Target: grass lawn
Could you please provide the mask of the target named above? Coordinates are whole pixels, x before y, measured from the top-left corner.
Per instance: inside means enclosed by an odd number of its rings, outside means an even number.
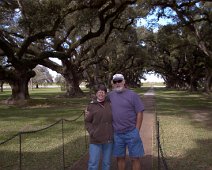
[[[156,110],[160,124],[160,133],[161,143],[163,150],[168,166],[170,170],[212,170],[212,105],[212,100],[211,96],[208,96],[201,93],[191,93],[184,91],[173,91],[160,88],[156,89]]]
[[[82,114],[89,100],[89,97],[73,98],[65,98],[55,97],[62,93],[59,88],[53,88],[49,89],[34,89],[30,91],[31,100],[28,103],[20,106],[6,105],[2,102],[9,97],[12,92],[8,90],[0,94],[0,143],[20,132],[32,131],[41,129],[49,126],[61,119],[73,120],[80,116],[80,118],[75,121],[64,121],[63,126],[65,166],[70,166],[86,152],[87,148],[87,144],[85,139],[84,118]],[[45,130],[34,133],[29,133],[21,135],[22,163],[22,168],[25,169],[46,169],[63,169],[62,164],[63,159],[62,155],[63,151],[62,138],[62,120],[55,125]],[[20,136],[17,136],[8,142],[0,146],[0,169],[17,169],[19,165]]]
[[[47,127],[53,124],[62,118],[70,120],[75,119],[81,115],[90,100],[88,93],[85,97],[77,98],[64,98],[56,97],[63,93],[59,88],[41,88],[30,90],[30,96],[31,98],[28,103],[20,106],[8,105],[4,104],[4,102],[11,94],[11,90],[6,90],[2,93],[0,93],[0,143],[20,132],[32,131]],[[22,153],[22,168],[35,170],[36,169],[49,169],[53,170],[59,169],[63,169],[62,164],[63,160],[62,155],[63,150],[62,145],[62,121],[50,128],[36,133],[29,133],[21,135],[22,147],[21,145]],[[68,122],[64,121],[64,139],[65,165],[66,167],[70,166],[84,154],[87,150],[87,146],[84,125],[84,117],[82,116],[76,121]],[[15,138],[0,146],[0,169],[17,169],[19,165],[20,136],[16,136]],[[135,89],[134,90],[142,95],[149,88]]]
[[[173,91],[162,88],[156,88],[156,109],[160,125],[161,145],[170,170],[210,170],[212,166],[212,99],[200,93],[190,93],[183,91]],[[30,91],[31,100],[27,104],[19,106],[10,105],[6,105],[2,102],[10,96],[11,92],[10,90],[0,93],[0,143],[17,133],[41,129],[53,124],[62,118],[73,120],[81,115],[88,103],[90,97],[72,98],[61,98],[56,96],[62,93],[59,88],[35,89]],[[62,138],[62,122],[58,122],[57,124],[46,130],[40,131],[36,133],[29,133],[21,135],[22,147],[22,169],[30,169],[34,170],[39,169],[45,170],[46,169],[56,170],[63,169],[62,165],[63,159],[62,155],[63,151]],[[64,144],[65,166],[71,166],[77,160],[87,151],[83,115],[75,121],[64,122],[63,126],[64,130]],[[15,138],[0,146],[0,168],[5,170],[18,169],[19,165],[20,136],[16,136]],[[142,96],[148,89],[149,87],[133,89]]]

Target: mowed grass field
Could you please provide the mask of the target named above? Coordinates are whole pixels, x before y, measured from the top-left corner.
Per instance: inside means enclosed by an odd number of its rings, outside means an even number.
[[[26,133],[21,135],[22,166],[23,169],[33,169],[31,170],[40,169],[63,169],[63,160],[65,163],[65,167],[69,167],[84,154],[85,154],[88,148],[87,144],[88,140],[87,134],[84,128],[84,118],[82,114],[90,99],[90,93],[87,89],[83,89],[85,96],[77,98],[67,98],[59,97],[65,92],[61,92],[60,88],[41,88],[35,89],[29,91],[31,99],[26,104],[18,105],[9,105],[5,104],[5,100],[8,99],[11,94],[11,90],[6,90],[0,93],[0,144],[12,136],[20,132],[35,131],[50,126],[52,127],[35,133]],[[0,145],[0,169],[19,169],[20,157],[19,153],[20,149],[20,136],[16,136],[7,143]],[[74,120],[79,117],[76,121],[67,121],[59,122],[53,126],[51,126],[53,124],[61,119]],[[148,88],[139,89],[133,89],[141,94],[143,94]],[[64,149],[62,145],[62,136],[64,136]],[[63,149],[65,153],[65,161],[63,156]],[[62,133],[62,127],[63,125],[64,132]]]
[[[160,122],[160,133],[161,143],[163,150],[168,166],[170,170],[212,170],[212,97],[203,93],[191,93],[184,91],[167,90],[163,88],[159,88],[155,91],[156,93],[156,110],[158,118]]]
[[[60,122],[48,129],[34,133],[29,133],[21,135],[22,147],[22,169],[48,169],[55,170],[63,169],[63,160],[65,164],[65,167],[69,167],[87,151],[87,136],[84,127],[84,118],[82,114],[90,99],[88,91],[85,91],[85,97],[75,98],[68,98],[58,97],[62,93],[59,88],[30,89],[30,94],[31,98],[27,104],[19,105],[7,105],[3,102],[11,95],[10,89],[0,93],[0,143],[20,132],[32,131],[41,129],[49,126],[62,119],[74,120],[78,118],[76,121],[68,121]],[[168,90],[164,88],[155,88],[156,110],[157,115],[160,122],[160,133],[161,143],[166,161],[170,170],[210,170],[212,166],[212,101],[211,97],[202,93],[191,93],[184,91],[180,91]],[[15,138],[0,146],[0,169],[19,169],[20,136],[16,136]],[[142,96],[147,91],[149,87],[133,89]],[[157,162],[157,157],[154,163],[156,170]],[[64,150],[65,159],[64,161],[62,154]],[[153,152],[157,153],[156,145]],[[62,136],[64,136],[64,141],[62,141]],[[62,125],[64,130],[62,134]],[[62,144],[64,142],[64,149]]]
[[[20,140],[20,135],[15,137],[4,144],[0,145],[0,169],[19,169],[20,157],[20,141],[21,140],[22,162],[22,169],[63,169],[63,166],[67,167],[72,165],[77,160],[87,151],[87,136],[84,127],[84,116],[83,112],[89,101],[90,100],[88,95],[78,98],[64,98],[59,96],[63,93],[59,88],[45,88],[41,89],[36,89],[30,90],[31,99],[27,103],[20,105],[6,105],[5,100],[10,96],[11,92],[10,89],[0,93],[0,143],[1,143],[18,133],[31,131],[32,133],[23,133]],[[47,129],[34,133],[33,132],[45,128]],[[70,120],[68,121],[58,121],[62,119]],[[65,156],[65,160],[63,157],[63,151]],[[51,127],[55,122],[56,124]],[[64,142],[64,148],[62,147]],[[51,126],[50,128],[46,127]]]

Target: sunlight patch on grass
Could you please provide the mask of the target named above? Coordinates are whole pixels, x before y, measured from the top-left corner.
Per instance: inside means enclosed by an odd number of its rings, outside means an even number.
[[[25,132],[21,134],[22,148],[22,168],[35,170],[40,169],[63,169],[62,162],[63,145],[62,134],[62,124],[59,123],[48,129],[37,132],[24,133],[30,131],[36,131],[47,127],[59,120],[63,118],[69,120],[64,122],[64,134],[65,162],[66,166],[70,166],[87,151],[85,138],[84,119],[82,113],[88,103],[89,97],[69,98],[56,97],[63,93],[58,90],[60,89],[33,89],[30,93],[31,99],[23,105],[5,105],[3,101],[11,96],[11,91],[6,91],[0,94],[0,143],[8,139],[12,136],[20,132]],[[0,169],[8,166],[12,169],[19,167],[20,134],[14,138],[6,143],[0,146]],[[77,118],[80,118],[76,121],[71,121]]]
[[[200,93],[192,94],[185,91],[163,90],[159,89],[156,96],[157,114],[160,121],[160,137],[161,143],[169,169],[176,170],[196,170],[209,169],[212,164],[212,150],[208,148],[212,148],[212,134],[211,127],[212,115],[211,111],[212,107],[210,98]]]
[[[166,145],[165,150],[165,151],[169,153],[169,157],[173,157],[184,156],[187,152],[189,150],[197,147],[194,140],[194,133],[192,133],[194,129],[193,128],[185,119],[181,118],[172,117],[168,116],[161,116],[160,119],[161,133],[160,133],[162,140],[163,144]]]

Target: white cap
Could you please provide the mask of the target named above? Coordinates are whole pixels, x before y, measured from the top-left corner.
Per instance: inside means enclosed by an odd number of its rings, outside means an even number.
[[[117,74],[113,75],[113,80],[124,80],[124,76],[121,74]]]

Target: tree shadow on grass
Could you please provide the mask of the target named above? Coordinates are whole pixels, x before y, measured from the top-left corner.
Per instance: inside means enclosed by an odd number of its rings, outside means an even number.
[[[212,111],[208,109],[199,109],[195,110],[189,110],[187,111],[191,113],[191,117],[192,123],[195,127],[203,127],[211,131],[212,129]]]
[[[205,140],[198,140],[196,141],[197,147],[186,151],[187,152],[183,155],[178,156],[174,157],[166,157],[165,159],[167,163],[168,167],[169,170],[211,170],[212,168],[212,149],[211,151],[212,145],[212,139],[209,139]],[[157,158],[154,158],[154,162],[157,164],[158,161]],[[162,159],[160,163],[160,164],[162,168],[160,169],[164,168],[162,161]]]
[[[21,161],[20,158],[20,146],[18,136],[14,141],[10,141],[6,144],[0,145],[0,169],[7,170],[13,170],[20,169],[20,162],[21,164],[21,169],[26,170],[30,169],[31,170],[60,170],[65,168],[70,167],[87,152],[87,142],[85,136],[81,135],[73,139],[66,133],[67,136],[65,136],[64,141],[65,144],[63,149],[61,134],[58,137],[57,143],[55,143],[55,139],[50,140],[45,138],[39,137],[35,142],[31,142],[27,144],[27,140],[29,140],[30,136],[24,140],[22,144],[22,148]],[[64,152],[64,157],[62,156]]]
[[[209,140],[196,140],[197,147],[186,151],[184,155],[177,155],[173,157],[164,157],[164,161],[166,162],[168,169],[169,170],[211,170],[212,166],[212,150],[209,148],[212,148],[212,139],[207,139]],[[141,160],[141,165],[144,170],[154,170],[163,169],[165,170],[165,166],[163,162],[161,155],[160,158],[160,162],[158,162],[158,158],[157,155],[153,156],[154,155],[145,155]],[[85,155],[71,167],[67,169],[69,170],[87,170],[87,167],[88,155]],[[132,165],[131,161],[128,157],[126,160],[126,170],[132,170]],[[117,163],[115,158],[113,158],[112,161],[112,165],[110,170],[117,170]],[[99,170],[101,170],[101,161],[100,163]],[[160,168],[158,166],[159,164]]]
[[[212,139],[208,139],[206,140],[197,140],[196,143],[197,144],[196,148],[191,149],[186,151],[184,155],[180,156],[172,157],[165,157],[169,169],[172,170],[209,170],[212,166],[211,161],[212,163],[212,150],[209,148],[212,148]],[[57,146],[50,150],[43,151],[36,151],[36,149],[32,151],[23,151],[22,156],[22,170],[28,169],[33,170],[59,170],[63,169],[63,148],[61,144]],[[82,136],[70,142],[66,142],[64,146],[65,164],[65,169],[71,170],[87,170],[87,164],[88,156],[83,154],[87,153],[87,150],[84,136]],[[1,147],[0,154],[0,163],[1,169],[8,170],[14,170],[19,169],[19,158],[18,147],[15,152],[15,150],[3,149]],[[158,158],[150,155],[146,155],[142,160],[143,167],[148,167],[149,161],[151,156],[155,164],[154,169],[157,169],[157,164]],[[117,160],[113,159],[113,164],[111,170],[116,170],[117,168],[116,161]],[[128,159],[127,166],[127,170],[131,170],[131,164]],[[160,162],[161,167],[163,168],[162,162]],[[32,143],[33,147],[37,144]],[[39,150],[39,146],[36,147]],[[145,170],[151,170],[146,168]]]

